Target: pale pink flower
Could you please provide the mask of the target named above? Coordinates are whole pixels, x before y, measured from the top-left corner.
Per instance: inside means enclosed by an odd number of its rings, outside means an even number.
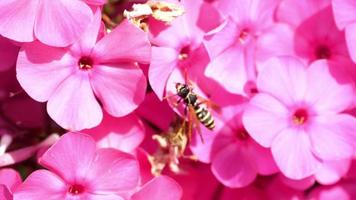
[[[82,35],[81,39],[68,48],[60,48],[50,47],[37,42],[25,44],[21,50],[17,63],[17,77],[21,85],[28,94],[37,101],[43,102],[48,101],[47,106],[47,110],[50,116],[61,126],[66,129],[73,130],[79,130],[96,126],[101,122],[103,115],[101,107],[97,100],[98,99],[108,113],[113,116],[120,117],[128,114],[133,111],[144,98],[146,87],[146,80],[141,70],[135,62],[148,62],[150,58],[150,45],[145,33],[133,25],[126,21],[124,21],[110,33],[97,41],[99,31],[101,23],[101,11],[97,10],[93,23],[89,26],[86,32]]]
[[[44,169],[33,172],[16,191],[14,194],[14,200],[63,199],[81,199],[85,200],[89,199],[98,200],[119,200],[123,199],[121,195],[132,191],[137,187],[139,179],[139,168],[137,160],[131,155],[112,149],[97,149],[95,141],[88,135],[80,133],[67,133],[43,155],[40,159],[39,163],[49,170]]]
[[[337,25],[340,30],[345,30],[345,34],[348,48],[350,55],[353,61],[356,62],[355,44],[356,38],[355,39],[356,29],[356,22],[355,24],[356,16],[356,5],[354,1],[352,0],[332,0],[332,7],[334,12],[335,20]]]
[[[13,199],[12,194],[15,190],[22,182],[21,178],[19,174],[16,170],[9,168],[5,168],[0,170],[0,199],[3,200],[11,200]]]
[[[254,57],[256,44],[256,39],[263,34],[266,29],[273,25],[273,14],[278,2],[277,0],[224,0],[219,2],[220,7],[220,11],[225,13],[226,19],[220,26],[206,35],[204,44],[205,44],[211,60],[205,71],[205,75],[215,80],[223,86],[228,91],[235,94],[247,94],[246,85],[249,81],[254,81],[256,76],[256,72],[254,64]]]
[[[7,0],[0,2],[0,35],[21,42],[31,42],[37,39],[48,45],[55,46],[67,46],[78,40],[81,35],[85,30],[92,19],[94,14],[91,8],[88,4],[92,4],[96,7],[105,3],[103,0],[73,0],[69,1],[65,0],[59,0],[55,1],[49,0]]]
[[[298,60],[292,57],[277,57],[269,60],[265,63],[257,80],[257,87],[260,92],[253,97],[245,111],[243,118],[243,122],[247,130],[254,139],[260,144],[265,147],[271,147],[272,153],[275,160],[282,173],[289,178],[296,179],[302,179],[315,174],[320,167],[322,161],[345,159],[351,158],[355,147],[356,120],[352,115],[340,113],[348,108],[354,97],[353,86],[336,81],[330,73],[328,66],[325,60],[317,61],[311,64],[308,68]]]

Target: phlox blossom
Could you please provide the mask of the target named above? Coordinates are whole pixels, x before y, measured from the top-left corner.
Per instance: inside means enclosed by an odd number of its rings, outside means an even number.
[[[353,87],[348,84],[336,81],[331,72],[325,60],[317,61],[313,63],[308,67],[297,59],[292,57],[278,57],[272,58],[265,62],[259,75],[257,81],[257,85],[259,93],[254,96],[247,107],[243,116],[243,124],[252,137],[260,144],[265,147],[270,147],[272,152],[273,158],[283,174],[289,178],[294,179],[302,179],[314,174],[319,170],[322,161],[345,159],[351,158],[354,152],[356,132],[356,119],[351,115],[342,113],[350,104],[354,97]]]
[[[254,81],[256,77],[256,72],[254,64],[254,56],[256,48],[256,39],[264,33],[269,27],[273,25],[273,15],[278,2],[275,0],[223,0],[219,2],[219,10],[225,14],[225,20],[220,26],[208,33],[205,37],[204,44],[209,54],[211,60],[205,70],[205,75],[215,80],[228,91],[235,94],[248,95],[249,91],[248,83]]]
[[[340,30],[345,30],[345,35],[348,48],[351,57],[354,62],[356,62],[356,54],[355,52],[356,48],[355,44],[356,38],[355,39],[356,31],[356,22],[355,24],[356,16],[356,5],[354,1],[352,0],[332,0],[332,6],[335,19],[337,25]]]
[[[0,170],[0,199],[5,200],[11,200],[13,199],[12,194],[15,190],[22,182],[21,178],[19,174],[16,170],[9,168],[5,168]]]
[[[173,77],[172,74],[183,74],[185,70],[191,74],[192,68],[201,67],[205,67],[209,60],[207,53],[202,44],[204,34],[218,24],[219,20],[219,15],[213,6],[202,0],[188,1],[190,0],[184,0],[178,3],[178,1],[173,1],[179,6],[183,7],[185,11],[184,15],[178,17],[168,26],[153,20],[149,21],[150,33],[150,40],[153,45],[152,50],[152,56],[150,64],[148,76],[151,87],[161,101],[165,95],[168,96],[166,92],[172,88],[175,93],[175,84],[170,84]],[[189,79],[195,79],[191,75],[189,75]],[[209,18],[211,20],[201,20],[201,19]]]
[[[139,179],[139,166],[137,161],[133,156],[114,149],[97,149],[95,141],[88,135],[80,133],[67,133],[61,137],[59,141],[47,150],[38,162],[49,170],[43,169],[35,171],[19,186],[14,194],[14,200],[37,200],[42,199],[65,200],[73,199],[82,200],[119,200],[123,199],[122,195],[126,195],[137,187]]]
[[[101,38],[99,32],[101,25],[101,11],[97,10],[95,18],[90,25],[79,41],[66,48],[59,48],[47,46],[38,42],[34,42],[23,45],[18,57],[17,66],[17,78],[24,90],[33,98],[38,101],[43,102],[48,101],[47,106],[47,110],[50,116],[61,126],[66,129],[73,130],[80,130],[97,126],[101,122],[103,115],[101,107],[97,99],[109,114],[118,117],[126,115],[133,111],[144,98],[146,89],[146,80],[142,71],[138,66],[136,62],[148,62],[150,58],[150,45],[145,33],[127,21],[124,21],[109,34]]]
[[[6,0],[0,2],[0,35],[19,42],[31,42],[37,39],[48,45],[55,46],[67,46],[79,39],[80,36],[85,30],[92,19],[94,14],[89,4],[96,8],[100,5],[104,4],[105,0],[55,0]]]

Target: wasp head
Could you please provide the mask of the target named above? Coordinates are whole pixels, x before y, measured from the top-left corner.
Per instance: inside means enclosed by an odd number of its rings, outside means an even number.
[[[185,98],[191,91],[191,90],[187,84],[177,83],[176,84],[177,95],[183,98]]]

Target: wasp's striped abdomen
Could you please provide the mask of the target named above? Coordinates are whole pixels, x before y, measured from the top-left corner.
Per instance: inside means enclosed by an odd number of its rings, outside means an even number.
[[[215,127],[215,123],[213,118],[211,114],[206,108],[202,106],[198,103],[197,102],[194,106],[194,109],[197,117],[202,124],[207,128],[211,130]]]

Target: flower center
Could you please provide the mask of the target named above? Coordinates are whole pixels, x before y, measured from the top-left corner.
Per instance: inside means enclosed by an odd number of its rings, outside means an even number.
[[[239,34],[238,39],[241,44],[245,44],[247,41],[250,35],[250,30],[247,28],[245,28],[241,30]]]
[[[187,59],[191,50],[189,45],[185,46],[181,49],[181,50],[179,54],[178,59],[182,61]]]
[[[92,58],[91,58],[87,56],[83,56],[83,58],[82,56],[78,62],[79,68],[79,69],[84,70],[88,70],[93,68],[93,63],[94,65]]]
[[[328,47],[324,45],[321,45],[317,47],[315,51],[315,55],[317,59],[329,59],[331,57],[331,53],[329,48]]]
[[[292,117],[292,119],[293,123],[297,125],[301,125],[305,124],[308,119],[308,112],[304,109],[297,109],[294,113]]]
[[[68,192],[73,195],[77,195],[83,193],[85,189],[84,186],[75,184],[73,185],[72,185],[69,187]]]
[[[236,135],[239,140],[244,140],[242,141],[246,140],[250,137],[248,133],[245,128],[240,128],[237,130],[237,134]]]

